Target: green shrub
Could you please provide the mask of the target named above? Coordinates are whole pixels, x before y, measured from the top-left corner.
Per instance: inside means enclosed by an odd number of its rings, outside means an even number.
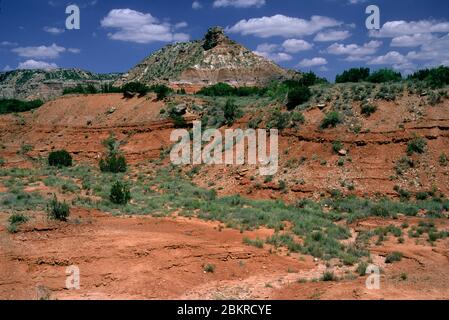
[[[370,69],[368,68],[353,68],[343,72],[341,75],[337,75],[336,78],[336,83],[361,82],[367,80],[370,74]]]
[[[209,28],[204,38],[203,49],[206,51],[212,49],[218,45],[223,33],[223,29],[219,27],[211,27],[213,28]]]
[[[70,214],[70,210],[69,205],[65,202],[59,202],[55,194],[53,198],[49,203],[48,202],[47,209],[48,217],[55,220],[63,221],[67,221],[67,219]]]
[[[72,156],[65,150],[60,150],[58,151],[54,151],[50,153],[48,159],[48,163],[50,166],[61,167],[68,167],[72,166]]]
[[[172,120],[175,128],[185,128],[187,127],[187,123],[183,116],[177,112],[176,112],[175,108],[171,108],[168,113],[169,118]]]
[[[201,90],[197,92],[198,95],[211,96],[215,97],[220,96],[229,96],[234,95],[234,89],[231,85],[224,83],[217,83],[217,84],[210,86],[202,88]]]
[[[282,130],[288,127],[290,123],[290,114],[286,112],[282,112],[279,110],[275,110],[272,114],[270,118],[267,123],[267,128],[272,129],[277,129]]]
[[[335,127],[343,122],[343,117],[340,113],[336,111],[332,111],[332,112],[327,113],[322,121],[320,128],[324,129],[332,127]]]
[[[339,151],[341,151],[344,147],[343,143],[342,142],[337,140],[332,143],[332,148],[335,153],[339,153]]]
[[[326,84],[328,83],[327,79],[318,77],[316,74],[311,71],[310,71],[306,73],[303,73],[301,79],[300,79],[296,81],[300,84],[298,85],[309,87],[315,85],[322,84]]]
[[[143,84],[139,82],[132,82],[125,84],[122,88],[122,90],[124,93],[129,92],[133,93],[137,93],[141,96],[145,96],[150,90],[150,88]]]
[[[361,109],[361,113],[366,116],[368,117],[375,113],[377,110],[377,106],[368,103],[363,105],[362,105]]]
[[[204,272],[209,273],[214,273],[216,268],[215,265],[211,264],[206,264],[203,268]]]
[[[287,184],[284,180],[280,180],[279,183],[279,189],[282,191],[286,191],[287,189]]]
[[[389,211],[383,206],[379,204],[374,204],[370,209],[370,214],[375,216],[384,217],[389,217],[390,215]]]
[[[224,83],[219,83],[214,85],[202,88],[201,90],[197,92],[197,95],[201,95],[213,97],[223,97],[236,96],[240,97],[253,96],[257,95],[260,96],[264,95],[267,91],[267,88],[251,87],[232,87],[231,85]]]
[[[408,155],[412,155],[414,153],[423,154],[425,151],[427,144],[426,140],[424,138],[415,136],[408,144],[407,147],[407,153]]]
[[[444,153],[442,153],[439,158],[439,162],[441,166],[447,166],[449,160],[447,155]]]
[[[424,82],[428,86],[435,88],[440,88],[444,86],[449,84],[449,67],[441,66],[436,68],[430,69],[426,69],[420,70],[409,76],[409,79],[416,81],[420,81]]]
[[[288,110],[292,110],[294,109],[298,106],[308,101],[311,97],[311,92],[309,88],[305,86],[298,86],[289,90],[287,97],[287,103],[286,105]]]
[[[291,116],[291,120],[296,123],[303,124],[305,123],[305,119],[304,115],[300,112],[293,112]]]
[[[108,155],[107,157],[100,159],[99,166],[101,171],[103,172],[118,173],[122,173],[127,171],[127,165],[125,156],[112,154],[113,155]]]
[[[334,273],[330,271],[327,271],[322,274],[324,275],[322,275],[320,280],[325,282],[336,281],[337,279],[337,278],[334,274]]]
[[[429,94],[428,101],[429,105],[434,106],[442,102],[442,97],[438,94],[434,92],[430,92]]]
[[[395,168],[396,172],[398,175],[402,175],[403,173],[409,169],[414,167],[415,166],[415,162],[410,158],[406,156],[404,156],[396,162]]]
[[[427,192],[417,192],[415,196],[417,200],[427,200],[429,196],[429,193]]]
[[[247,245],[253,246],[259,248],[263,248],[264,246],[264,241],[258,238],[254,240],[250,239],[246,237],[243,239],[243,243]]]
[[[8,219],[8,222],[11,224],[19,225],[27,222],[28,220],[29,222],[29,217],[26,216],[22,214],[17,213],[13,213]]]
[[[0,114],[16,113],[25,112],[41,107],[43,105],[43,101],[39,100],[27,101],[22,101],[14,99],[0,99]]]
[[[406,201],[404,200],[408,200],[412,197],[411,196],[410,192],[404,189],[401,189],[401,188],[396,192],[398,192],[401,199],[401,200]]]
[[[385,263],[392,264],[390,263],[398,262],[402,260],[403,254],[399,252],[393,252],[389,254],[386,257]]]
[[[74,94],[96,94],[100,92],[102,92],[96,88],[93,84],[91,84],[84,86],[80,84],[78,84],[78,85],[74,87],[64,88],[63,93],[63,95]]]
[[[153,85],[149,90],[156,93],[157,95],[157,100],[159,101],[164,99],[169,96],[169,95],[173,90],[167,86],[162,84],[157,84],[159,85]]]
[[[364,276],[366,275],[366,271],[368,267],[368,263],[366,262],[362,262],[358,264],[356,271],[360,276]]]
[[[374,83],[375,83],[397,82],[402,80],[402,76],[401,73],[390,69],[381,69],[379,70],[374,72],[368,77],[367,81]]]
[[[238,108],[233,99],[228,99],[225,104],[223,108],[223,110],[225,121],[227,125],[232,125],[234,122],[239,116],[239,112]]]
[[[131,196],[129,187],[125,184],[119,181],[117,181],[112,187],[111,189],[109,198],[112,203],[119,205],[124,205],[128,203],[131,199]]]
[[[115,173],[126,172],[127,168],[127,165],[125,157],[119,153],[119,146],[120,144],[112,134],[106,139],[101,143],[107,148],[107,152],[106,156],[100,159],[99,165],[101,172],[106,172]]]

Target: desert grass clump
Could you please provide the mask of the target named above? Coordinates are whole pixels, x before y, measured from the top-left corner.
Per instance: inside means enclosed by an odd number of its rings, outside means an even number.
[[[332,148],[335,153],[339,153],[344,147],[343,143],[340,141],[334,141],[332,144]]]
[[[337,277],[335,275],[332,271],[325,271],[321,277],[320,280],[326,282],[337,281]]]
[[[403,254],[400,252],[392,252],[386,256],[385,263],[392,264],[390,263],[398,262],[402,260]]]
[[[253,246],[257,248],[263,248],[264,246],[264,241],[258,238],[254,240],[246,237],[243,239],[243,243],[250,246]]]
[[[410,156],[415,153],[420,154],[426,153],[425,152],[425,150],[427,146],[427,143],[425,139],[421,137],[416,136],[408,143],[407,148],[407,154]]]
[[[363,261],[359,263],[356,269],[356,272],[361,276],[365,276],[366,274],[366,272],[368,268],[368,263]]]
[[[441,166],[447,166],[447,165],[449,161],[448,156],[444,153],[442,153],[439,157],[439,162]]]
[[[364,116],[369,117],[377,111],[377,106],[368,103],[361,106],[361,112]]]
[[[57,195],[54,195],[51,201],[48,203],[47,208],[48,217],[53,220],[66,221],[70,214],[70,208],[68,204],[64,201],[65,202],[59,202],[56,196]]]
[[[342,123],[343,121],[343,117],[339,112],[335,111],[330,111],[332,112],[327,113],[322,121],[321,126],[320,124],[321,129],[325,129],[338,126],[337,125]]]
[[[16,214],[11,215],[8,220],[9,224],[8,228],[8,232],[12,233],[16,233],[18,230],[19,225],[20,225],[29,221],[29,217],[19,213],[14,213]]]

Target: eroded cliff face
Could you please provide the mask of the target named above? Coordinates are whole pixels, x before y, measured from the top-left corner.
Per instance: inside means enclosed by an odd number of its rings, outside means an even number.
[[[81,85],[85,86],[91,84],[98,88],[105,83],[112,83],[120,74],[111,74],[103,75],[77,69],[54,69],[52,70],[18,70],[2,73],[0,73],[0,98],[9,99],[18,99],[29,100],[40,99],[46,101],[61,96],[64,89]]]
[[[251,51],[227,37],[221,28],[216,27],[209,29],[203,40],[170,45],[158,51],[140,63],[115,84],[122,85],[128,82],[139,81],[150,85],[156,83],[164,82],[175,87],[198,88],[215,84],[221,82],[236,86],[259,86],[264,85],[274,80],[290,79],[298,75],[298,73],[284,69]]]

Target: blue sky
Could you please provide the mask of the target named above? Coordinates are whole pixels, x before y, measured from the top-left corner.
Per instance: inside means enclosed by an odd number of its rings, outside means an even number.
[[[376,1],[366,0],[184,0],[81,0],[73,2],[62,0],[0,0],[0,71],[21,68],[33,68],[74,67],[102,73],[127,71],[147,56],[168,43],[187,40],[201,39],[209,26],[220,25],[225,27],[229,36],[252,50],[273,60],[285,67],[306,71],[311,70],[332,80],[336,74],[350,67],[367,66],[373,69],[385,67],[394,68],[404,73],[409,73],[419,68],[443,64],[449,65],[449,1],[445,0],[380,0]],[[65,30],[66,6],[73,3],[81,8],[81,30]],[[372,32],[365,27],[365,8],[372,3],[380,8],[381,30]]]

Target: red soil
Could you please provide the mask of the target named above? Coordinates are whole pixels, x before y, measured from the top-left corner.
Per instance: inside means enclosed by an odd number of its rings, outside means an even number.
[[[440,241],[432,248],[424,239],[417,241],[405,237],[405,244],[397,244],[393,237],[382,245],[371,249],[376,263],[384,267],[380,291],[367,290],[364,284],[365,278],[332,282],[298,283],[298,279],[319,278],[327,266],[309,257],[287,256],[284,252],[270,253],[269,248],[259,249],[243,245],[243,237],[264,238],[273,231],[265,230],[242,234],[234,230],[219,230],[218,224],[180,218],[114,217],[99,212],[74,209],[72,220],[67,224],[47,223],[43,213],[34,213],[33,219],[17,234],[11,235],[6,231],[7,213],[0,213],[0,299],[56,298],[61,299],[128,299],[217,298],[262,299],[272,298],[299,299],[449,299],[447,270],[449,261],[448,240]],[[358,118],[362,125],[361,133],[352,133],[347,124],[323,131],[317,130],[326,110],[313,109],[305,112],[306,124],[297,131],[284,131],[280,139],[281,166],[272,183],[264,183],[263,178],[257,176],[256,167],[203,167],[193,181],[207,188],[212,182],[220,194],[238,193],[253,198],[283,198],[292,202],[304,197],[318,197],[334,187],[358,195],[396,195],[392,188],[396,185],[411,191],[425,191],[434,187],[449,195],[448,167],[439,165],[438,158],[443,151],[449,156],[449,101],[434,107],[424,106],[418,97],[406,97],[397,103],[378,102],[379,111],[368,119]],[[131,165],[159,158],[161,151],[170,146],[169,138],[173,125],[159,114],[165,103],[153,101],[153,97],[124,99],[118,94],[88,96],[69,96],[48,103],[36,111],[24,114],[0,116],[0,155],[8,167],[31,167],[35,158],[47,156],[51,150],[64,148],[75,155],[75,160],[96,163],[104,148],[100,143],[112,132],[124,143],[122,149]],[[393,179],[395,162],[405,155],[406,145],[414,133],[427,138],[428,148],[425,154],[412,156],[418,166]],[[79,266],[81,274],[81,291],[65,290],[66,267],[73,264]],[[344,166],[337,166],[338,156],[331,149],[334,140],[342,140],[348,153]],[[405,258],[391,266],[384,263],[384,256],[393,251],[404,252]],[[353,226],[355,230],[402,221],[368,220]],[[350,267],[333,266],[336,273],[343,277]],[[290,167],[287,161],[307,157],[303,164]],[[208,263],[216,266],[215,273],[204,273],[203,268]],[[287,181],[288,189],[285,193],[277,187],[280,180]],[[23,154],[20,147],[26,144],[33,146],[33,150]],[[354,183],[353,191],[342,187],[342,183]],[[237,126],[245,127],[248,119],[244,118]],[[448,229],[447,220],[441,220],[441,227]],[[407,280],[400,280],[401,273],[407,273]],[[418,106],[419,112],[410,109],[410,105]],[[194,98],[187,98],[187,104],[193,103]],[[0,184],[0,192],[7,191]]]

